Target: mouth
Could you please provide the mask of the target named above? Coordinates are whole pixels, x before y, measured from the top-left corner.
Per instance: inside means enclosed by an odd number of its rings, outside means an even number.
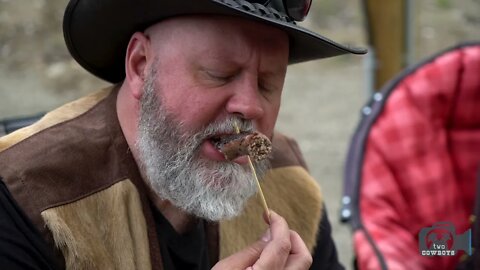
[[[228,134],[220,134],[209,137],[208,139],[215,147],[215,148],[221,152],[224,146],[229,143],[236,140],[240,140],[244,137],[251,133],[244,132],[240,132],[242,133]]]
[[[238,134],[216,134],[210,137],[206,137],[201,145],[200,150],[203,156],[208,159],[219,162],[232,162],[244,165],[248,163],[248,158],[244,155],[233,159],[229,159],[227,155],[222,151],[222,146],[231,141],[233,139],[229,136],[235,137],[239,136],[232,136]]]
[[[272,150],[271,143],[266,136],[258,132],[240,132],[242,133],[230,134],[220,134],[209,137],[208,139],[218,152],[222,153],[227,161],[232,161],[240,157],[249,156],[256,161],[260,161],[267,158]]]

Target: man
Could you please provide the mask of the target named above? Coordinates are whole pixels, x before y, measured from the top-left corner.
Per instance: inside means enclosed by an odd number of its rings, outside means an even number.
[[[57,109],[35,124],[3,138],[0,142],[1,214],[0,263],[10,269],[211,269],[341,269],[330,234],[330,228],[315,181],[308,174],[294,141],[274,132],[287,65],[293,63],[342,54],[364,52],[342,46],[294,25],[293,20],[303,19],[311,3],[254,3],[241,0],[225,1],[198,0],[187,3],[171,0],[153,1],[71,0],[65,13],[64,28],[66,43],[75,59],[89,71],[115,85]],[[256,188],[246,155],[228,162],[213,145],[213,139],[235,133],[236,125],[243,132],[259,131],[273,140],[274,151],[271,165],[258,161],[256,168],[263,179],[266,198],[274,210],[264,214],[255,195]]]

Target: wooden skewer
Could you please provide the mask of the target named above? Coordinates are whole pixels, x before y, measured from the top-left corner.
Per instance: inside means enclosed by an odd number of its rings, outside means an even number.
[[[270,224],[270,218],[269,209],[267,204],[261,187],[258,179],[257,174],[250,157],[251,156],[247,155],[248,162],[253,175],[256,182],[259,193],[265,213],[266,213],[269,224]],[[237,122],[235,122],[235,129],[237,134],[241,132],[240,131]]]

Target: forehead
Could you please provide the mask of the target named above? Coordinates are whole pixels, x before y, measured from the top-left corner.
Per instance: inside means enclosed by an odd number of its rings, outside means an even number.
[[[283,31],[267,24],[245,19],[239,17],[212,15],[196,15],[194,16],[181,16],[167,19],[153,25],[146,29],[145,33],[150,36],[155,46],[161,46],[170,42],[175,42],[179,43],[188,42],[196,42],[191,44],[200,49],[204,44],[203,48],[213,47],[217,50],[222,50],[229,51],[233,44],[235,50],[252,46],[267,50],[283,50],[283,53],[288,55],[288,50],[289,42],[288,35]],[[222,48],[223,44],[226,47]]]

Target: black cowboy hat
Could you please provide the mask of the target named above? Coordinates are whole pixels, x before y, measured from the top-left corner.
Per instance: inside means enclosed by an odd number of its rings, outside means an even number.
[[[290,64],[349,53],[360,54],[367,53],[364,49],[353,48],[339,44],[329,39],[298,26],[286,15],[272,8],[242,0],[194,0],[190,1],[174,0],[70,0],[65,12],[63,25],[65,41],[70,52],[79,64],[98,77],[113,83],[119,82],[125,78],[124,63],[127,45],[132,34],[136,31],[141,31],[160,20],[179,15],[196,14],[212,14],[238,16],[272,25],[285,31],[290,36],[290,51],[289,60]]]

